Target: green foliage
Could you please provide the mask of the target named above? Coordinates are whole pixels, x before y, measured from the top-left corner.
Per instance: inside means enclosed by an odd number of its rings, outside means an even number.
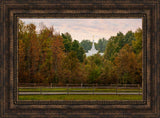
[[[72,38],[70,34],[68,32],[64,34],[62,33],[64,48],[65,46],[65,52],[68,53],[72,51],[76,52],[77,57],[81,63],[82,61],[83,63],[84,53],[85,53],[83,48],[81,47],[80,46],[79,42],[76,40],[75,39],[72,43]]]
[[[92,67],[91,65],[88,71],[88,83],[93,84],[91,83],[96,83],[96,79],[100,76],[101,72],[100,68],[97,66],[93,64]]]
[[[72,45],[71,50],[77,52],[78,52],[80,45],[79,47],[79,42],[76,40],[75,39],[72,43]]]
[[[83,48],[81,47],[80,46],[77,53],[77,57],[81,63],[82,61],[83,63],[84,58],[84,54],[85,52]]]
[[[109,60],[113,61],[115,56],[116,56],[117,52],[118,44],[116,41],[115,37],[111,37],[108,42],[105,50],[104,57],[108,60]]]
[[[89,57],[88,57],[86,61],[86,67],[85,65],[88,76],[88,80],[86,80],[90,83],[96,83],[97,78],[99,77],[102,71],[100,70],[103,68],[101,68],[103,64],[102,57],[101,55],[97,54],[94,55]]]
[[[101,75],[98,77],[96,82],[100,84],[117,84],[118,83],[117,78],[117,74],[115,69],[115,65],[110,61],[109,60],[105,60],[103,65],[104,65]]]
[[[68,32],[64,34],[62,32],[63,41],[65,49],[66,52],[70,52],[71,51],[72,41],[72,37],[71,36]]]
[[[71,50],[75,52],[76,52],[77,57],[81,63],[82,61],[83,63],[84,54],[85,52],[83,48],[81,47],[80,46],[79,42],[76,40],[75,39],[72,43],[72,45]]]
[[[139,28],[139,30],[138,28],[134,35],[136,40],[133,40],[132,42],[132,46],[134,50],[134,51],[136,54],[140,53],[140,52],[142,49],[142,29]]]
[[[86,51],[84,52],[88,52],[88,50],[90,50],[92,46],[92,42],[89,40],[83,40],[80,44],[80,46]]]
[[[100,53],[101,51],[103,53],[104,52],[108,41],[104,38],[100,39],[99,39],[97,44],[97,48],[95,48],[99,50]]]
[[[135,37],[133,32],[132,31],[128,31],[125,36],[124,41],[124,43],[130,45],[128,46],[132,46],[132,41],[135,41]]]
[[[129,44],[127,45],[132,46],[134,41],[135,41],[135,35],[132,31],[128,31],[125,35],[122,33],[120,32],[116,34],[118,35],[110,37],[107,44],[104,55],[105,58],[109,60],[113,61],[119,52],[125,44]]]

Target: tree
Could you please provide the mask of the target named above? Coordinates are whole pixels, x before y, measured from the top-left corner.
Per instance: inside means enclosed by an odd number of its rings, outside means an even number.
[[[124,41],[124,43],[129,45],[130,47],[132,45],[132,41],[135,41],[135,37],[133,32],[132,31],[128,31],[125,36]]]
[[[138,28],[135,33],[134,35],[136,40],[133,40],[132,42],[132,46],[134,50],[135,53],[137,54],[141,52],[142,48],[142,29],[140,28]]]
[[[18,26],[19,30],[18,35],[18,73],[19,71],[18,77],[18,81],[21,82],[28,82],[28,78],[27,77],[28,75],[26,71],[26,64],[25,60],[26,56],[25,47],[26,47],[24,42],[24,38],[26,34],[26,27],[24,23],[24,21],[23,23],[20,19]]]
[[[100,39],[99,39],[97,44],[97,48],[95,48],[99,50],[100,53],[101,51],[103,53],[104,52],[108,41],[104,38]]]
[[[52,48],[52,67],[54,74],[52,82],[57,83],[58,83],[59,80],[58,73],[61,69],[62,64],[62,60],[64,53],[64,46],[62,37],[59,35],[55,35],[54,37],[53,35],[51,50]]]
[[[76,40],[74,40],[72,44],[71,50],[77,52],[78,52],[80,45],[79,47],[79,42]]]
[[[128,31],[125,35],[121,32],[117,33],[117,35],[115,36],[111,36],[108,41],[106,47],[104,55],[105,58],[109,60],[113,61],[114,59],[117,55],[124,45],[128,44],[130,47],[133,43],[133,42],[135,39],[134,33],[132,31]]]
[[[84,54],[85,52],[83,48],[81,47],[80,46],[77,53],[77,57],[81,63],[82,61],[83,63],[84,58]]]
[[[28,78],[24,78],[22,77],[26,74],[25,71],[25,59],[24,61],[25,57],[24,44],[22,40],[17,41],[19,42],[18,55],[18,62],[19,62],[18,66],[19,74],[18,73],[19,82],[24,82],[25,81],[26,83],[27,79]]]
[[[100,84],[118,84],[118,79],[116,71],[116,67],[113,63],[113,62],[108,60],[104,60],[103,64],[104,66],[102,69],[102,71],[101,75],[97,78],[96,82]]]
[[[136,55],[137,64],[137,68],[135,72],[135,82],[136,84],[140,84],[142,87],[142,50],[141,53],[140,51],[138,55]]]
[[[83,48],[81,47],[80,46],[79,42],[76,40],[75,39],[72,43],[72,45],[71,50],[75,52],[76,52],[77,57],[81,63],[82,61],[83,63],[84,54],[85,52]]]
[[[87,82],[91,84],[94,83],[96,83],[97,78],[99,77],[102,71],[100,70],[103,68],[101,68],[103,64],[102,61],[103,63],[102,58],[102,56],[98,54],[95,54],[95,55],[88,57],[86,61],[85,59],[85,71],[86,69],[88,79]]]
[[[41,49],[39,41],[36,36],[32,39],[31,38],[30,44],[31,42],[30,53],[30,58],[31,56],[30,61],[31,65],[30,69],[31,77],[33,79],[30,79],[34,82],[36,82],[40,83],[42,81],[39,77],[39,72],[38,74],[39,66],[38,68],[39,65]]]
[[[24,59],[22,63],[24,64],[22,66],[20,63],[19,67],[20,68],[18,69],[23,68],[24,73],[23,71],[23,74],[26,76],[19,76],[19,81],[24,82],[24,81],[26,82],[30,82],[35,80],[35,76],[34,76],[36,72],[35,73],[36,68],[34,68],[34,64],[36,63],[36,58],[38,57],[32,58],[30,57],[33,55],[35,56],[37,52],[37,51],[36,49],[34,53],[33,49],[36,47],[33,45],[33,42],[36,42],[37,39],[36,34],[36,26],[34,24],[30,24],[26,25],[21,21],[20,20],[19,27],[19,34],[18,32],[19,36],[18,38],[19,42],[19,56],[20,58],[23,54]],[[23,49],[23,53],[21,52]],[[18,59],[22,61],[22,59]],[[20,73],[20,70],[19,71]]]
[[[132,50],[132,49],[127,43],[120,51],[114,61],[114,62],[116,66],[116,70],[118,75],[119,81],[119,83],[124,84],[135,84],[135,73],[137,69],[137,63],[136,56]]]
[[[92,42],[89,40],[82,40],[82,43],[81,41],[80,46],[86,51],[84,52],[88,52],[88,50],[90,50],[92,46]]]
[[[72,39],[71,35],[67,32],[64,34],[62,32],[62,36],[65,49],[65,52],[70,52],[71,50],[72,43]]]
[[[68,72],[67,73],[66,77],[63,78],[67,79],[64,81],[67,83],[75,83],[73,84],[78,83],[82,83],[84,78],[83,78],[84,76],[82,70],[81,71],[79,60],[77,59],[77,55],[75,51],[72,51],[70,52],[69,53],[64,60],[63,65],[63,69]]]
[[[110,37],[110,39],[109,39],[107,44],[106,47],[104,54],[105,59],[113,61],[118,52],[117,51],[116,49],[118,48],[118,43],[116,42],[116,38],[114,37]]]
[[[45,26],[44,25],[40,31],[40,35],[39,33],[38,38],[40,43],[41,49],[40,57],[39,70],[39,71],[41,74],[41,78],[42,78],[41,82],[49,82],[49,83],[53,82],[54,74],[54,70],[52,66],[53,66],[53,59],[52,61],[53,54],[52,50],[53,40],[53,32],[55,32],[53,27],[48,28]]]

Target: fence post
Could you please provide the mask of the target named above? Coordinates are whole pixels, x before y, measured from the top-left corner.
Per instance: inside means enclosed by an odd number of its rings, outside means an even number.
[[[68,85],[67,83],[67,94],[69,94],[69,90]]]
[[[40,88],[40,95],[41,93],[41,86]]]
[[[139,94],[140,96],[141,89],[139,84],[138,83],[139,89]]]
[[[94,84],[93,86],[93,95],[94,93]]]
[[[116,96],[117,94],[117,85],[116,87]]]

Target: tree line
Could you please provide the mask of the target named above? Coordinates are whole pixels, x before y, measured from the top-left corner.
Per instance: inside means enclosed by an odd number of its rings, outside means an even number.
[[[92,43],[88,40],[84,40],[81,42],[72,39],[72,36],[68,33],[64,33],[60,34],[55,31],[53,27],[49,27],[43,26],[37,34],[36,30],[36,26],[33,24],[29,24],[27,26],[24,22],[20,21],[19,23],[18,42],[18,81],[21,83],[52,83],[61,85],[69,83],[75,84],[86,83],[91,84],[95,83],[102,84],[142,84],[142,29],[138,28],[135,32],[129,31],[124,35],[124,34],[120,32],[115,36],[110,37],[109,40],[103,38],[98,41],[95,45],[96,49],[100,52],[104,52],[104,55],[102,57],[99,53],[92,56],[86,57],[85,52],[91,49]]]

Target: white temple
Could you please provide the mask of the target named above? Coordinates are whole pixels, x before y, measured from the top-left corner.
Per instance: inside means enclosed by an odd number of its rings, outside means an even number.
[[[98,53],[98,52],[99,51],[95,49],[94,40],[93,40],[92,44],[92,48],[89,50],[88,51],[86,54],[87,58],[89,56],[91,56]],[[101,55],[103,55],[103,53],[99,53]]]

